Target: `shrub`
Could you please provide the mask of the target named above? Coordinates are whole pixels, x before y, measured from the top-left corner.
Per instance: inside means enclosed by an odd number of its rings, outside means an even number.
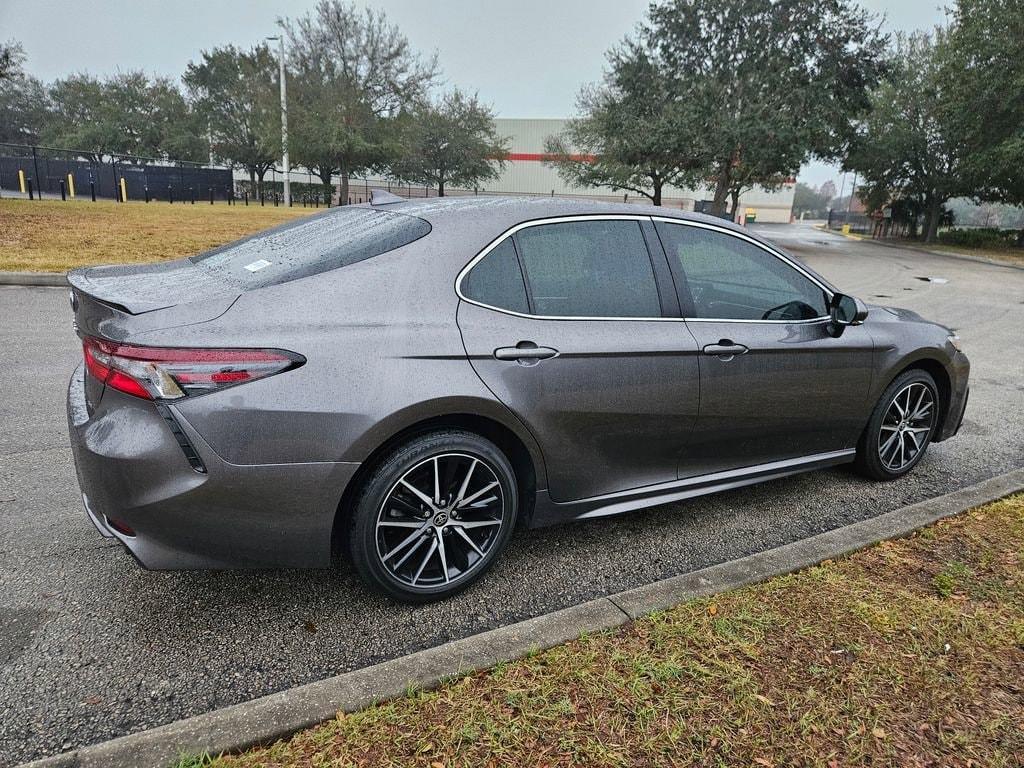
[[[989,228],[953,228],[939,233],[938,238],[940,243],[971,248],[1002,247],[1009,247],[1016,244],[1017,230]]]

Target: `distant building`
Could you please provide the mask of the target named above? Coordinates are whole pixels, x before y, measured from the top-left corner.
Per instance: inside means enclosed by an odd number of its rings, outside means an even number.
[[[615,191],[610,188],[578,188],[567,185],[559,176],[556,170],[543,162],[545,137],[561,132],[565,124],[565,119],[530,119],[500,118],[495,120],[497,133],[510,139],[510,159],[500,177],[481,186],[480,192],[495,193],[585,197],[622,201],[625,194],[629,202],[648,203],[647,198],[632,192]],[[788,222],[791,216],[795,184],[794,179],[777,191],[769,192],[757,187],[740,197],[740,210],[754,209],[758,222]],[[696,190],[666,186],[663,192],[663,206],[692,211],[701,201],[710,199],[712,191],[708,189]]]

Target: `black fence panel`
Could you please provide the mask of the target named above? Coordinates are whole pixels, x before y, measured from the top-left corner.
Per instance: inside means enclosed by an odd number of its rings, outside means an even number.
[[[876,222],[873,218],[864,213],[830,210],[828,217],[827,228],[835,230],[842,230],[845,225],[849,225],[849,232],[859,234],[868,235],[872,235],[874,231]]]
[[[148,158],[111,157],[89,158],[88,153],[59,149],[0,144],[0,190],[20,191],[20,171],[27,181],[31,180],[34,193],[60,197],[62,181],[67,195],[71,193],[71,177],[77,197],[88,197],[94,191],[97,198],[120,199],[122,182],[128,200],[140,200],[209,201],[212,193],[216,200],[225,200],[233,197],[233,175],[230,169],[201,166],[197,164],[175,164]]]

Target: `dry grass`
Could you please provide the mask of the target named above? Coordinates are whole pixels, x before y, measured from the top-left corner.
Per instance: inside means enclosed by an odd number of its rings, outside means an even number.
[[[1024,496],[1017,496],[944,521],[904,540],[887,542],[847,558],[710,599],[691,602],[632,624],[618,632],[585,637],[534,656],[337,719],[266,748],[212,761],[217,768],[268,766],[650,766],[1021,766],[1024,756]]]
[[[129,202],[122,205],[112,201],[90,202],[31,201],[2,199],[0,203],[0,270],[55,272],[97,264],[151,262],[188,256],[311,212],[315,209],[214,204],[180,204]]]
[[[1003,263],[1018,265],[1024,265],[1024,248],[1009,247],[1005,248],[971,248],[960,245],[956,246],[935,243],[925,246],[929,249],[956,255],[964,255],[980,257]]]

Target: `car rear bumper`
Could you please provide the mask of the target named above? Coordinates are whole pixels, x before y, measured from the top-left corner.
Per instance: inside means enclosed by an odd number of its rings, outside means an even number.
[[[145,568],[162,569],[254,567],[320,567],[330,565],[332,529],[339,500],[359,465],[347,462],[247,465],[230,464],[219,457],[171,405],[161,414],[153,403],[108,389],[92,415],[86,409],[83,367],[79,367],[71,379],[68,395],[69,432],[78,478],[87,514],[102,535],[118,539]]]

